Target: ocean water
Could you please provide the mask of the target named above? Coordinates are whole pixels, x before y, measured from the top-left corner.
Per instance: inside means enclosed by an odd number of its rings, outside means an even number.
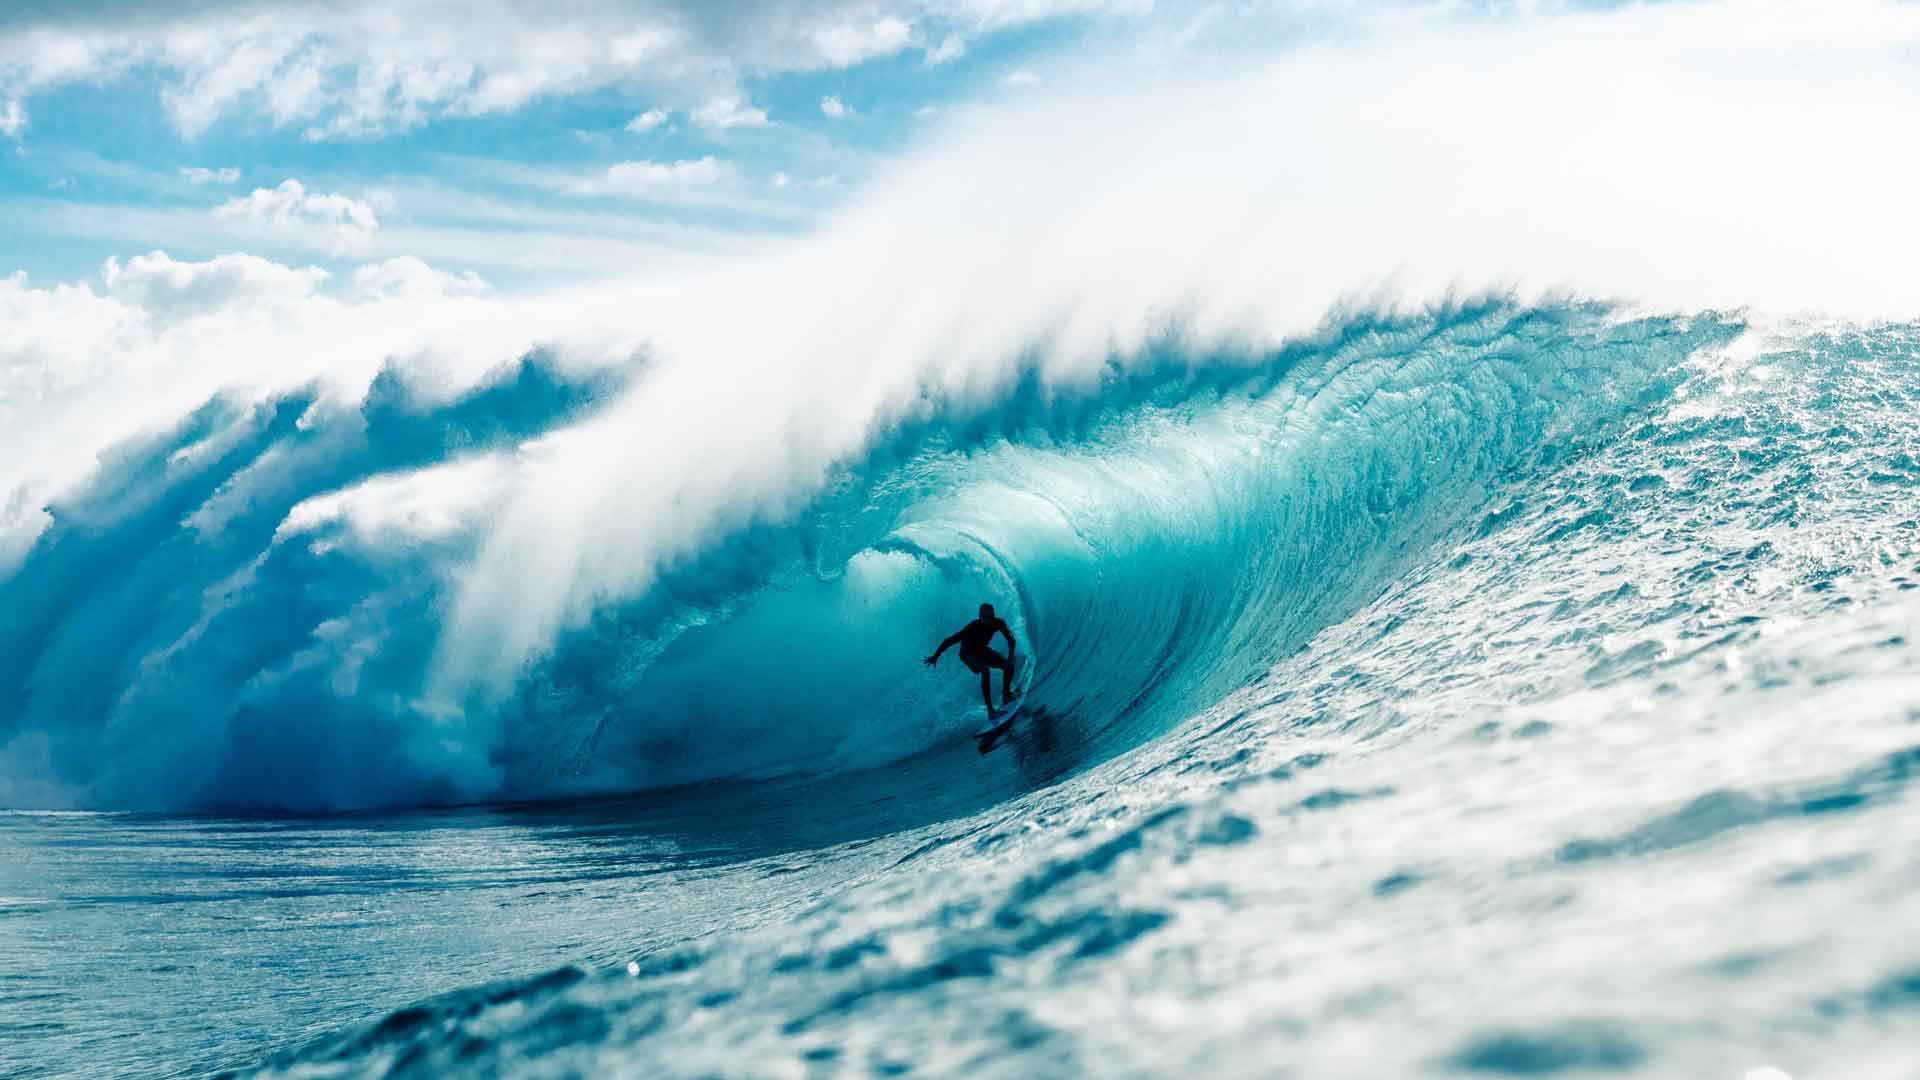
[[[1920,774],[1918,328],[1492,299],[1409,314],[1349,315],[1274,351],[1203,349],[1173,335],[1078,386],[1026,376],[903,414],[776,513],[736,519],[687,543],[645,588],[605,599],[456,710],[432,692],[484,532],[417,493],[595,419],[618,396],[652,393],[646,369],[585,378],[534,354],[471,391],[435,398],[394,368],[360,401],[312,393],[210,401],[175,429],[114,450],[0,585],[0,1075],[34,1077],[1088,1075],[1826,1077],[1920,1075],[1920,851],[1909,779]],[[977,683],[917,661],[988,599],[1020,638],[1029,705],[1003,739],[980,745]]]

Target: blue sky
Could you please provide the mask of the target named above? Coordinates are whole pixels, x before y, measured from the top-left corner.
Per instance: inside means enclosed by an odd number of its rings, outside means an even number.
[[[37,285],[90,278],[108,258],[161,250],[183,260],[242,250],[292,264],[340,268],[407,253],[451,272],[476,271],[498,288],[631,271],[638,262],[664,265],[804,231],[957,106],[1035,91],[1033,67],[1134,14],[1134,7],[1079,3],[963,4],[938,12],[913,3],[737,4],[738,17],[715,17],[716,6],[604,2],[574,3],[550,19],[523,5],[310,8],[254,3],[188,4],[165,16],[111,2],[78,5],[64,14],[0,18],[0,277],[21,270]]]

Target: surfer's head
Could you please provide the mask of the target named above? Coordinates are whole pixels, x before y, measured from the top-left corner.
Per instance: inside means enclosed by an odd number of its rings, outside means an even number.
[[[992,618],[994,615],[994,609],[992,604],[988,603],[981,603],[979,610],[979,618]]]

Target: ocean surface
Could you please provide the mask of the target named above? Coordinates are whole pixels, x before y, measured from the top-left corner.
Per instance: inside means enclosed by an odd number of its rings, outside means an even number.
[[[1920,1076],[1920,649],[1920,328],[1491,299],[1409,314],[1346,315],[1280,349],[1232,351],[1166,340],[1073,386],[1029,374],[903,412],[779,507],[689,535],[644,587],[580,601],[589,610],[447,708],[448,635],[476,625],[457,571],[487,554],[487,530],[425,496],[594,422],[614,399],[655,392],[646,368],[584,376],[537,353],[448,398],[391,369],[360,399],[310,392],[211,400],[174,428],[114,449],[0,583],[0,1077],[1102,1076],[1888,1078]],[[1018,636],[1028,705],[1003,737],[981,743],[977,683],[950,659],[930,673],[918,661],[987,599]]]

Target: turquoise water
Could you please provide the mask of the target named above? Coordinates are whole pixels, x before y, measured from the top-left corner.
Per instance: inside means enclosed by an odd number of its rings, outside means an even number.
[[[1419,316],[1355,318],[1273,354],[1194,354],[1171,342],[1080,391],[1021,381],[974,405],[933,407],[882,433],[791,511],[708,536],[640,596],[607,601],[513,676],[515,692],[447,720],[423,711],[453,577],[480,540],[457,529],[405,547],[373,544],[341,522],[286,528],[302,499],[567,428],[632,386],[576,383],[535,359],[460,401],[425,403],[396,374],[363,403],[213,401],[177,432],[121,450],[6,581],[0,815],[0,1067],[32,1075],[188,1075],[227,1068],[270,1076],[979,1074],[1468,1075],[1902,1076],[1920,1021],[1908,778],[1920,764],[1914,653],[1917,330],[1907,326],[1749,324],[1733,313],[1667,317],[1489,301]],[[1029,658],[1029,711],[1001,745],[979,751],[976,686],[916,661],[984,598],[1008,615]]]

